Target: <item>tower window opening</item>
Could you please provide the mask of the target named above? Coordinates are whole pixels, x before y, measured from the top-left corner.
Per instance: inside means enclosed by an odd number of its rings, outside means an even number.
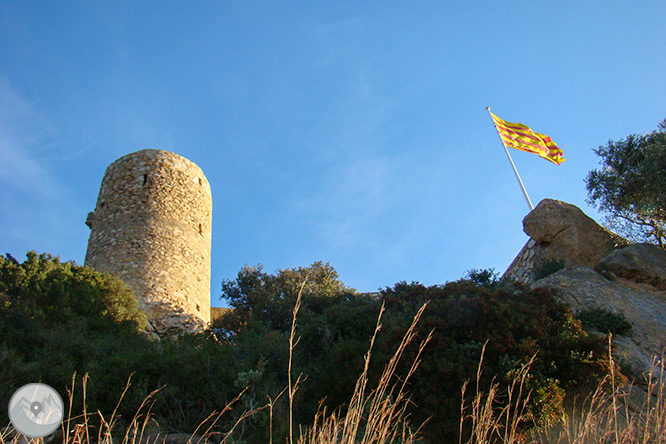
[[[199,233],[202,237],[203,235],[203,229],[202,224],[199,224],[198,227]]]
[[[147,174],[144,174],[143,177],[143,185],[146,185],[147,181]]]
[[[198,181],[200,186],[203,185],[203,182],[201,178],[198,178]]]

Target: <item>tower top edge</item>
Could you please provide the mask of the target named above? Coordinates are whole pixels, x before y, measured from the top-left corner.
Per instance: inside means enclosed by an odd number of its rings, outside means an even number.
[[[136,161],[142,161],[155,162],[168,159],[172,161],[182,162],[200,171],[203,178],[207,182],[205,175],[199,166],[194,162],[179,154],[170,151],[157,149],[143,149],[125,155],[117,159],[108,166],[106,171],[107,173],[114,169],[119,165],[124,163]]]
[[[143,149],[124,155],[116,160],[111,164],[121,161],[130,159],[136,157],[143,157],[159,159],[160,158],[176,158],[183,159],[189,162],[194,163],[190,160],[179,154],[170,151],[158,149]]]

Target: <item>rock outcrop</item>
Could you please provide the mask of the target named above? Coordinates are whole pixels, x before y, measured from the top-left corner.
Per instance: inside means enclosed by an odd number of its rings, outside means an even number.
[[[553,262],[560,262],[565,267],[580,266],[593,267],[603,258],[619,246],[623,246],[628,244],[624,239],[602,227],[575,206],[567,203],[551,199],[544,199],[523,220],[523,229],[530,239],[504,274],[504,277],[530,284],[535,280],[535,273],[542,267]]]
[[[610,277],[614,276],[638,283],[645,283],[657,289],[666,291],[666,251],[654,245],[642,243],[643,244],[634,244],[614,251],[600,261],[596,266],[596,270],[605,275]]]
[[[624,317],[632,324],[632,334],[626,337],[614,335],[614,354],[624,371],[637,378],[651,369],[653,355],[659,356],[666,346],[666,293],[645,285],[640,287],[619,277],[613,282],[591,268],[576,266],[571,268],[567,268],[532,284],[532,288],[547,288],[553,290],[557,298],[566,303],[577,313],[587,310],[600,308]]]
[[[626,373],[640,381],[648,373],[655,373],[652,359],[661,357],[666,347],[666,251],[652,244],[629,244],[622,238],[600,226],[576,207],[567,203],[546,199],[524,218],[523,226],[530,239],[506,272],[503,277],[529,284],[534,288],[547,288],[553,291],[556,297],[569,305],[576,313],[593,309],[603,309],[626,318],[632,325],[632,333],[627,336],[615,335],[613,341],[614,355]],[[563,269],[541,279],[539,268],[556,260]]]
[[[590,267],[594,265],[618,246],[617,236],[599,225],[575,206],[564,202],[550,199],[545,199],[523,219],[523,226],[525,233],[539,245],[543,247],[545,255],[552,259],[563,261],[567,267],[579,265]]]

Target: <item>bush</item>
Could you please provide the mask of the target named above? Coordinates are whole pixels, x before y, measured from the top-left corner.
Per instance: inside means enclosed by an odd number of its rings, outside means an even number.
[[[557,260],[551,260],[541,265],[536,267],[533,272],[533,277],[535,281],[542,279],[555,273],[560,270],[565,269],[565,261]]]
[[[329,264],[317,262],[308,267],[280,270],[275,273],[265,273],[261,266],[242,268],[235,280],[224,281],[222,298],[235,309],[226,313],[213,327],[221,340],[229,341],[233,346],[238,372],[238,387],[249,385],[254,407],[271,399],[275,400],[287,384],[288,355],[292,313],[297,296],[304,281],[302,302],[297,321],[297,335],[300,339],[294,351],[292,375],[296,378],[301,373],[304,377],[296,396],[293,413],[296,423],[311,424],[319,408],[319,401],[325,400],[326,407],[331,411],[345,404],[352,397],[357,377],[363,370],[363,357],[373,333],[380,307],[379,302],[358,294],[340,282],[337,273]],[[274,407],[273,442],[284,441],[288,432],[286,396],[282,396]],[[251,442],[264,443],[268,441],[268,420],[260,414],[244,430],[243,438]]]
[[[368,371],[369,386],[377,384],[383,368],[410,325],[415,314],[424,303],[429,302],[417,328],[422,338],[434,330],[433,336],[420,359],[420,365],[408,388],[412,402],[409,413],[414,423],[427,421],[422,431],[427,442],[455,441],[459,431],[460,388],[466,381],[475,377],[483,346],[487,342],[481,388],[490,386],[492,380],[509,381],[515,371],[537,354],[537,360],[532,364],[528,388],[533,389],[532,418],[541,423],[551,422],[561,415],[564,390],[575,385],[598,381],[607,367],[605,345],[602,340],[586,335],[567,307],[559,303],[545,290],[530,291],[505,286],[492,271],[472,270],[465,279],[439,286],[426,287],[417,283],[400,282],[382,291],[380,301],[348,292],[343,285],[336,284],[337,274],[308,283],[297,322],[297,335],[301,338],[294,355],[294,377],[302,373],[306,377],[296,396],[294,419],[301,424],[311,424],[320,400],[329,411],[345,407],[355,384],[355,376],[363,370],[363,358],[382,301],[387,306]],[[245,380],[252,373],[252,390],[275,399],[287,381],[288,340],[291,311],[299,286],[292,283],[294,274],[300,274],[300,283],[309,273],[307,268],[267,274],[259,267],[244,267],[235,280],[223,283],[223,297],[235,307],[216,327],[222,336],[232,342]],[[275,413],[274,436],[285,437],[285,425]],[[258,422],[250,442],[267,442]],[[414,362],[418,347],[405,349],[405,363]],[[286,411],[286,403],[277,403],[276,410]],[[409,367],[399,369],[398,374],[409,374]],[[322,264],[316,263],[311,267],[321,270]]]
[[[604,309],[598,308],[580,311],[577,316],[586,330],[595,329],[601,332],[627,336],[631,334],[632,328],[632,324],[621,314],[616,314]]]
[[[467,380],[474,380],[482,348],[485,343],[484,372],[479,386],[487,391],[493,381],[509,381],[512,374],[536,354],[536,360],[532,365],[527,387],[533,390],[530,407],[536,421],[549,422],[562,413],[563,390],[576,386],[593,383],[602,378],[608,365],[605,345],[601,339],[588,336],[566,306],[557,302],[549,291],[506,287],[500,284],[495,286],[479,285],[468,278],[441,286],[426,287],[416,283],[408,284],[402,282],[381,292],[387,305],[387,318],[394,319],[385,337],[388,345],[393,342],[417,307],[425,301],[430,301],[418,327],[424,334],[434,329],[434,335],[430,342],[410,388],[413,403],[417,406],[411,413],[417,422],[430,418],[423,430],[425,437],[433,442],[453,441],[457,438],[460,388]]]
[[[26,262],[20,263],[9,255],[0,258],[0,333],[3,361],[12,363],[12,370],[3,372],[3,383],[0,387],[0,398],[8,400],[12,393],[22,385],[29,382],[44,381],[62,393],[70,383],[73,372],[84,373],[91,363],[107,355],[106,351],[118,341],[125,341],[125,347],[133,347],[136,341],[143,341],[139,333],[145,325],[145,315],[138,310],[138,304],[131,291],[122,281],[109,275],[98,273],[87,267],[80,267],[70,262],[62,263],[59,259],[46,254],[39,255],[29,251]]]
[[[420,361],[420,366],[405,388],[412,396],[409,411],[412,424],[429,420],[422,430],[426,440],[437,442],[453,440],[458,433],[461,385],[474,376],[485,343],[484,371],[479,388],[490,387],[494,381],[507,381],[536,354],[527,383],[534,392],[533,417],[547,422],[560,413],[562,389],[596,380],[606,367],[604,341],[587,336],[565,306],[556,302],[547,291],[505,286],[492,271],[472,271],[467,278],[436,287],[402,282],[383,290],[379,299],[360,295],[340,282],[334,268],[318,262],[308,267],[266,273],[259,267],[243,267],[236,280],[223,282],[223,297],[234,307],[208,332],[152,342],[141,331],[143,318],[129,289],[115,278],[44,255],[30,254],[23,264],[8,256],[0,259],[0,397],[7,399],[20,385],[41,380],[65,395],[75,372],[79,375],[73,405],[81,407],[81,375],[90,374],[87,399],[88,411],[98,411],[108,419],[130,375],[133,381],[119,410],[120,417],[130,420],[147,394],[157,390],[150,410],[163,432],[191,433],[211,412],[224,408],[241,390],[244,394],[215,428],[226,432],[245,411],[258,409],[271,403],[271,410],[260,410],[235,428],[233,441],[265,444],[272,432],[273,442],[283,442],[288,432],[289,408],[284,390],[289,379],[289,339],[294,302],[302,288],[302,303],[296,324],[297,345],[293,354],[292,380],[303,374],[292,409],[295,424],[311,425],[320,407],[344,416],[358,376],[364,370],[364,359],[382,302],[387,306],[366,374],[368,391],[377,386],[384,368],[423,304],[429,302],[417,328],[421,339],[434,332],[422,356],[415,344],[403,350],[404,367],[396,369],[398,375],[410,375],[411,363]]]
[[[145,319],[131,290],[119,279],[70,262],[61,262],[57,257],[29,252],[23,264],[9,255],[0,257],[0,389],[0,399],[8,399],[23,384],[41,381],[55,388],[63,397],[72,386],[72,375],[76,375],[74,406],[83,406],[82,386],[85,373],[89,375],[86,403],[89,411],[98,411],[109,418],[131,374],[132,383],[117,414],[129,421],[149,392],[162,388],[155,397],[152,412],[164,430],[194,431],[207,414],[218,408],[238,392],[232,385],[235,378],[234,359],[231,347],[220,343],[212,334],[189,335],[159,342],[150,341],[143,332]],[[2,409],[0,421],[7,423],[7,411]],[[74,416],[82,412],[73,411]]]

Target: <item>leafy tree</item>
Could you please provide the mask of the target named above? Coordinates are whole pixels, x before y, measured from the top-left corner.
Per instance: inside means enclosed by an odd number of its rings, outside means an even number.
[[[275,400],[287,385],[288,344],[294,305],[303,282],[302,303],[296,320],[298,341],[294,350],[292,376],[294,380],[302,373],[303,377],[295,401],[295,421],[305,425],[311,424],[320,402],[324,400],[330,411],[349,401],[356,379],[363,369],[363,356],[367,349],[373,332],[380,306],[378,301],[359,294],[341,282],[335,269],[327,263],[316,262],[310,266],[281,270],[274,273],[264,272],[261,266],[246,266],[241,269],[236,279],[223,281],[222,297],[234,310],[228,312],[213,325],[213,330],[224,340],[229,340],[233,347],[238,368],[236,387],[248,386],[249,397],[244,400],[248,408],[264,405],[270,399]],[[273,436],[276,443],[285,437],[288,429],[286,394],[274,406]],[[242,437],[250,442],[267,443],[268,420],[258,415],[252,418],[254,428]]]
[[[107,356],[106,351],[114,341],[123,342],[125,346],[136,346],[136,342],[147,342],[140,333],[145,324],[145,315],[139,311],[137,302],[131,290],[119,279],[70,262],[62,262],[56,257],[31,251],[24,262],[20,263],[10,255],[0,256],[0,379],[4,380],[0,387],[0,398],[7,399],[15,389],[28,382],[45,381],[64,394],[75,372],[81,375],[95,366],[94,362]],[[106,369],[111,376],[118,367]],[[126,380],[129,373],[120,377]]]
[[[280,270],[275,274],[265,273],[261,265],[253,266],[246,265],[240,270],[236,279],[222,281],[222,297],[234,310],[228,313],[223,328],[228,335],[233,335],[248,327],[248,322],[261,322],[270,328],[284,332],[290,331],[293,308],[298,294],[304,282],[303,297],[308,300],[308,307],[317,311],[317,305],[326,302],[324,300],[346,294],[355,293],[355,289],[347,287],[341,282],[335,269],[329,264],[318,261],[309,266]]]
[[[650,133],[637,135],[633,134],[619,141],[610,141],[594,151],[601,157],[601,168],[589,172],[586,181],[589,202],[607,214],[606,221],[608,227],[634,241],[650,241],[666,249],[666,120],[659,123],[658,129]]]
[[[20,309],[33,320],[45,326],[61,325],[71,322],[85,322],[89,328],[103,328],[111,324],[124,323],[138,332],[145,327],[146,317],[138,308],[138,304],[131,289],[119,279],[110,275],[97,272],[88,267],[82,267],[70,262],[61,262],[59,258],[46,254],[39,255],[31,250],[27,255],[27,260],[21,264],[9,254],[0,258],[0,296],[1,306],[6,309]]]

